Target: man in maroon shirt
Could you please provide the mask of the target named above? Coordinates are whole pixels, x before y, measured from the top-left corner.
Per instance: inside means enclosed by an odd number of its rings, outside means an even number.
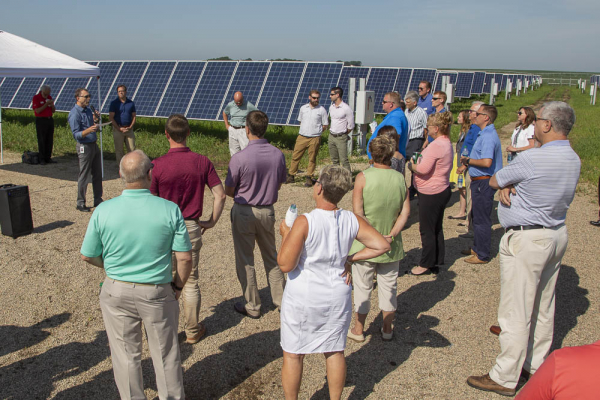
[[[40,92],[33,97],[32,106],[36,119],[36,129],[37,135],[39,156],[41,165],[45,165],[47,163],[55,163],[57,162],[51,159],[53,144],[54,127],[53,114],[56,111],[54,101],[50,95],[52,89],[47,85],[42,85]]]
[[[257,242],[260,249],[274,306],[280,307],[285,283],[284,276],[277,264],[277,256],[275,244],[275,215],[273,205],[278,200],[278,191],[287,178],[285,158],[281,151],[268,143],[264,136],[268,126],[268,117],[263,111],[252,111],[247,115],[245,128],[249,141],[248,147],[233,155],[230,161],[225,186],[225,193],[234,199],[235,203],[231,211],[232,233],[234,245],[237,275],[247,304],[234,303],[234,310],[253,319],[259,318],[261,313],[261,302],[257,285],[254,264],[254,247]]]
[[[152,193],[177,204],[182,212],[192,245],[192,271],[182,291],[184,321],[184,325],[187,338],[186,342],[192,344],[196,343],[206,334],[206,328],[198,321],[201,302],[201,296],[198,284],[198,276],[199,252],[202,245],[202,234],[208,229],[212,228],[220,218],[226,198],[223,187],[211,161],[205,156],[192,152],[186,145],[187,138],[190,134],[189,122],[183,115],[175,114],[168,118],[165,129],[166,137],[171,147],[167,154],[154,160],[153,165],[151,189]],[[203,221],[198,220],[202,215],[205,185],[209,187],[214,197],[213,210],[210,219]],[[176,259],[173,257],[173,270],[176,271],[177,265]]]

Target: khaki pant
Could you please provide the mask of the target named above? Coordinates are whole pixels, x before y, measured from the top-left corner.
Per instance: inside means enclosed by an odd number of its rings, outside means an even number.
[[[377,279],[379,303],[379,307],[382,311],[391,312],[397,310],[397,282],[399,266],[399,261],[387,263],[377,263],[365,261],[354,262],[352,266],[352,271],[354,291],[354,308],[356,313],[363,314],[368,314],[370,307],[370,299],[374,284],[373,281],[374,272],[377,272]]]
[[[144,285],[120,282],[106,277],[100,295],[100,304],[110,347],[115,381],[122,399],[145,399],[141,362],[142,358],[142,321],[146,333],[155,373],[159,399],[185,399],[178,336],[179,307],[171,283],[159,285]]]
[[[260,315],[261,302],[257,285],[254,263],[254,245],[258,244],[262,257],[273,303],[280,308],[285,283],[284,276],[277,264],[277,256],[275,242],[275,216],[273,206],[252,206],[235,203],[231,211],[232,233],[234,244],[237,276],[241,286],[246,303],[245,307],[249,315],[256,316]]]
[[[249,143],[249,140],[247,136],[245,128],[234,129],[231,125],[228,130],[229,136],[229,143],[230,155],[233,156],[233,155],[247,147]]]
[[[115,151],[117,166],[120,166],[120,162],[124,154],[124,143],[127,149],[127,152],[130,152],[136,149],[135,144],[135,135],[133,130],[124,133],[119,130],[115,129],[113,125],[112,129],[113,133]]]
[[[192,255],[192,269],[188,279],[183,288],[181,295],[183,305],[184,327],[187,337],[190,338],[198,334],[199,330],[199,316],[201,305],[201,292],[198,284],[199,274],[198,268],[199,264],[199,254],[202,244],[201,229],[197,220],[185,220],[186,227],[188,231],[192,247],[191,251]],[[173,274],[176,274],[177,265],[177,261],[174,253],[172,257]]]
[[[307,137],[299,135],[296,141],[292,157],[291,166],[290,164],[289,174],[295,176],[298,170],[298,166],[300,161],[307,149],[309,154],[309,161],[307,171],[307,176],[312,176],[314,173],[316,165],[316,161],[320,143],[320,136],[314,137]]]
[[[350,138],[348,134],[342,134],[341,136],[335,137],[331,134],[329,135],[328,144],[331,161],[332,165],[341,165],[349,171],[351,172],[350,164],[348,158],[348,141]]]
[[[500,251],[501,290],[498,319],[502,331],[499,337],[501,348],[501,352],[489,374],[496,383],[509,388],[516,388],[522,368],[534,374],[549,354],[553,338],[555,307],[555,287],[559,272],[562,258],[566,250],[568,242],[567,227],[563,226],[551,229],[512,230],[505,233],[501,240]]]

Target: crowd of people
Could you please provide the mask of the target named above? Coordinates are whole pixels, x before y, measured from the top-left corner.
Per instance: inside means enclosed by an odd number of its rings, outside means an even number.
[[[446,93],[438,91],[431,93],[431,84],[423,80],[415,93],[386,92],[381,105],[386,115],[373,132],[367,146],[370,165],[353,180],[346,146],[354,127],[353,111],[342,100],[343,88],[331,88],[329,113],[319,104],[321,93],[313,89],[298,116],[300,129],[288,171],[283,153],[264,138],[270,120],[238,91],[222,111],[231,157],[224,186],[209,158],[191,151],[186,143],[191,128],[183,115],[170,115],[164,128],[170,151],[152,162],[134,143],[135,105],[127,96],[127,88],[121,84],[109,111],[120,175],[126,186],[121,196],[102,201],[101,155],[96,143],[100,114],[90,108],[90,93],[79,87],[69,118],[79,160],[77,210],[90,212],[85,202],[88,180],[92,180],[94,208],[80,252],[83,260],[107,272],[99,298],[110,346],[115,380],[122,398],[144,398],[141,364],[143,321],[155,370],[159,398],[184,398],[178,330],[181,297],[186,343],[196,344],[206,335],[206,328],[199,319],[201,304],[198,269],[203,233],[219,222],[227,197],[234,199],[230,217],[237,275],[245,301],[234,303],[234,311],[253,319],[261,318],[261,301],[256,279],[254,247],[259,246],[273,303],[281,312],[282,380],[285,398],[297,398],[302,378],[304,354],[320,353],[325,355],[330,398],[340,398],[347,373],[344,352],[347,338],[362,343],[376,276],[379,307],[383,317],[381,339],[393,340],[400,261],[405,257],[401,233],[411,213],[411,202],[416,196],[422,247],[420,262],[409,273],[420,276],[439,273],[445,257],[444,213],[451,196],[451,182],[457,186],[460,199],[459,213],[447,218],[462,221],[464,237],[473,237],[473,246],[463,251],[467,264],[488,264],[492,258],[491,217],[495,194],[499,195],[498,217],[505,231],[500,246],[501,292],[497,325],[489,328],[499,336],[502,351],[488,375],[468,377],[467,383],[474,388],[513,396],[519,382],[533,377],[520,393],[520,398],[553,398],[558,390],[571,394],[591,390],[583,383],[575,386],[561,376],[553,376],[555,365],[583,363],[597,373],[589,355],[597,352],[600,341],[587,349],[557,352],[547,359],[553,339],[555,284],[568,241],[565,218],[579,178],[580,160],[569,144],[568,135],[576,119],[573,109],[564,102],[548,102],[537,114],[529,107],[520,108],[505,166],[495,125],[496,107],[478,102],[458,113],[459,139],[454,147],[449,137],[454,116],[445,109]],[[310,156],[304,186],[311,187],[316,209],[298,217],[290,227],[284,220],[278,226],[282,241],[278,252],[275,243],[275,205],[282,184],[295,182],[299,163],[307,149]],[[51,163],[54,105],[47,86],[33,100],[41,159]],[[328,130],[331,165],[323,167],[315,180],[316,159],[322,134]],[[214,199],[210,217],[202,219],[204,192],[208,187]],[[337,204],[352,189],[352,211],[341,209]],[[555,174],[555,164],[564,166],[560,175]]]

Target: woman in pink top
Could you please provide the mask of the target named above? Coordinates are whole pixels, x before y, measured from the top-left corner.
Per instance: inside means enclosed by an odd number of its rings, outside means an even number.
[[[450,127],[453,121],[452,112],[443,112],[429,116],[427,125],[428,135],[434,140],[423,151],[416,164],[412,162],[407,163],[406,168],[412,171],[415,177],[414,181],[419,197],[419,212],[420,232],[422,244],[422,251],[420,263],[410,271],[412,275],[425,275],[439,272],[438,266],[444,264],[445,248],[444,242],[443,227],[444,210],[451,196],[449,177],[453,164],[453,155],[452,144],[449,137]]]

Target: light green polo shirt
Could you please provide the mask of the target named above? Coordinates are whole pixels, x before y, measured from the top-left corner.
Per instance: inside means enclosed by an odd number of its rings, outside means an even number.
[[[124,190],[122,195],[102,203],[95,210],[90,220],[81,248],[81,254],[87,257],[95,257],[102,256],[106,273],[109,278],[128,282],[158,284],[164,284],[172,281],[172,251],[191,251],[189,235],[180,210],[175,203],[152,195],[149,190],[140,189],[138,190]]]
[[[228,117],[229,124],[238,127],[246,125],[246,117],[251,111],[258,110],[253,104],[245,100],[241,106],[239,106],[233,101],[229,102],[223,111]]]

